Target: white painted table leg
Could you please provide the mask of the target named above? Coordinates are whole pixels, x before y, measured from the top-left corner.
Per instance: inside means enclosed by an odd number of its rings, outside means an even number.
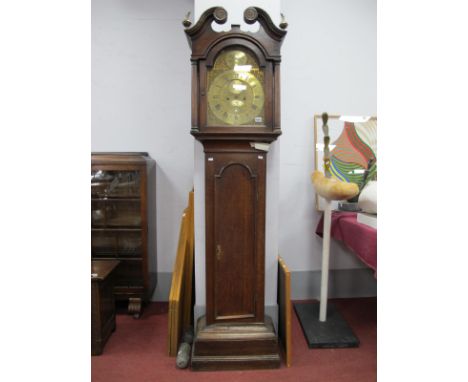
[[[330,249],[330,242],[331,220],[331,201],[326,199],[325,200],[324,216],[323,237],[322,262],[321,281],[320,311],[319,316],[319,321],[324,322],[326,321],[328,290],[329,263]]]

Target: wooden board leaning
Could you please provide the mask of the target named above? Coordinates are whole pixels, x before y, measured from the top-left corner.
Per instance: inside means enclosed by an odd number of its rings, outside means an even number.
[[[194,194],[192,190],[189,194],[188,206],[184,211],[181,222],[177,252],[172,278],[171,288],[169,296],[168,329],[168,338],[167,340],[169,356],[176,356],[182,334],[189,328],[193,320],[192,314],[193,300],[193,272],[194,250]]]
[[[277,300],[279,308],[278,323],[278,336],[284,352],[287,367],[290,367],[292,362],[292,349],[291,316],[292,312],[291,299],[291,287],[290,272],[284,261],[281,257],[278,257],[278,296]]]

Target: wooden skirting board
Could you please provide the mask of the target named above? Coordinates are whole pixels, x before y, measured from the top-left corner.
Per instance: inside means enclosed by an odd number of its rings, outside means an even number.
[[[277,301],[279,306],[278,323],[278,336],[284,352],[287,367],[290,367],[292,362],[292,344],[291,321],[292,317],[291,294],[291,277],[290,272],[284,261],[281,257],[278,257],[278,294]]]
[[[181,222],[178,246],[172,277],[171,287],[169,297],[168,328],[168,352],[169,356],[176,356],[181,337],[192,323],[193,293],[193,273],[194,251],[194,191],[189,193],[188,207],[184,211]]]

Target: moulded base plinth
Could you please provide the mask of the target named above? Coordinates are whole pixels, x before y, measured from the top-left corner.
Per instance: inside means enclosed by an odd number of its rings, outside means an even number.
[[[254,369],[277,368],[280,366],[280,357],[278,347],[278,341],[271,318],[265,315],[265,322],[255,323],[229,323],[206,325],[206,319],[204,315],[198,320],[197,325],[196,336],[193,344],[191,365],[193,370],[231,370]]]

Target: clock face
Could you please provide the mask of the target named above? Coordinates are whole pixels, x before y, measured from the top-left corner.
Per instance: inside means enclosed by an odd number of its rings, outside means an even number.
[[[231,126],[240,125],[264,125],[264,105],[265,99],[263,85],[263,71],[260,70],[256,61],[251,54],[239,49],[229,49],[221,53],[216,60],[213,68],[208,75],[208,125],[227,125]]]

